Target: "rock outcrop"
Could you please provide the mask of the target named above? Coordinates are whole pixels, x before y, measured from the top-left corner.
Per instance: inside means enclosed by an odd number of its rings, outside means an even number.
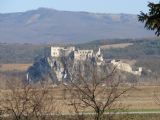
[[[31,83],[41,82],[45,82],[47,81],[51,82],[55,84],[58,84],[62,82],[67,82],[71,77],[72,72],[75,72],[82,63],[88,62],[93,65],[101,65],[103,60],[100,50],[95,54],[92,54],[92,56],[88,56],[88,53],[91,54],[89,50],[89,52],[86,50],[81,50],[84,52],[80,54],[79,59],[76,58],[75,53],[77,53],[77,50],[73,51],[72,49],[71,52],[68,52],[68,49],[58,48],[55,49],[60,51],[56,51],[56,52],[51,50],[51,54],[47,54],[47,56],[45,57],[39,58],[37,61],[36,59],[34,63],[27,71],[27,81]],[[55,55],[59,54],[58,58],[57,56],[52,56],[52,51],[53,53],[53,55]],[[67,54],[61,54],[66,52],[67,50]],[[81,57],[84,58],[86,59],[81,59]],[[102,59],[99,59],[100,58]]]
[[[66,74],[66,68],[65,64],[61,59],[57,60],[52,58],[46,57],[42,58],[38,59],[40,60],[35,61],[35,62],[27,71],[27,78],[28,82],[32,83],[43,82],[51,82],[55,84],[58,84],[58,82],[62,81],[63,77],[64,79],[66,75],[65,72]]]
[[[35,60],[34,64],[27,70],[27,81],[30,83],[45,82],[49,82],[54,84],[65,83],[69,82],[69,80],[73,79],[74,74],[78,73],[79,72],[87,74],[85,73],[89,72],[84,70],[89,68],[86,67],[86,65],[91,65],[87,67],[93,66],[92,67],[94,70],[94,66],[99,71],[105,67],[105,69],[109,68],[109,64],[110,65],[117,70],[126,72],[135,76],[141,76],[142,72],[142,68],[140,66],[139,70],[133,70],[131,66],[129,64],[118,61],[112,60],[110,64],[109,62],[108,65],[103,58],[103,53],[102,55],[100,48],[96,53],[92,50],[81,50],[77,49],[74,47],[70,47],[66,48],[62,47],[50,47],[49,51],[46,56]],[[125,76],[125,75],[126,74],[122,75]]]

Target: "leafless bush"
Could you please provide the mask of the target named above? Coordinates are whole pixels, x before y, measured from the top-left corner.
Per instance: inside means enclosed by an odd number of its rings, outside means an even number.
[[[5,97],[6,98],[2,101],[0,102],[2,103],[1,108],[3,111],[3,116],[15,120],[44,120],[49,118],[51,118],[47,116],[52,116],[52,114],[56,114],[56,106],[52,95],[47,87],[35,88],[34,88],[30,85],[24,85],[23,88],[21,83],[20,86],[10,85],[10,89],[6,92]]]

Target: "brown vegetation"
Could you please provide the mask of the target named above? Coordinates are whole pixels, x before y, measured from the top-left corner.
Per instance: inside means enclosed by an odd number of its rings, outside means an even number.
[[[14,84],[10,84],[10,89],[7,90],[7,94],[6,92],[2,98],[1,96],[0,104],[1,102],[0,110],[1,110],[3,114],[2,113],[3,118],[7,117],[13,120],[45,120],[48,116],[49,115],[54,114],[58,114],[58,111],[56,111],[56,104],[55,104],[53,96],[50,94],[48,88],[43,87],[45,86],[39,88],[39,89],[33,87],[29,85],[23,85],[18,82],[14,81]]]
[[[32,65],[30,64],[0,64],[0,71],[4,71],[2,72],[7,71],[16,71],[14,70],[19,71],[25,71]]]
[[[13,79],[10,75],[10,81],[6,81],[7,90],[0,90],[0,108],[2,116],[7,116],[12,119],[19,120],[23,119],[25,120],[29,120],[33,119],[36,120],[54,119],[47,116],[55,116],[55,114],[62,117],[61,114],[68,114],[73,113],[75,114],[74,119],[86,119],[86,116],[83,116],[83,113],[95,113],[95,115],[87,116],[87,119],[94,119],[98,120],[103,119],[114,119],[117,115],[115,114],[104,115],[104,113],[114,109],[114,113],[118,111],[127,109],[132,110],[159,109],[153,98],[154,94],[155,88],[160,90],[160,86],[154,87],[156,86],[136,86],[136,87],[131,84],[124,84],[127,83],[120,78],[122,77],[116,75],[117,73],[115,69],[109,72],[105,66],[102,70],[96,66],[89,66],[86,64],[83,66],[79,66],[79,69],[73,72],[71,79],[68,85],[63,86],[61,85],[54,88],[50,85],[38,86],[25,85],[21,83],[24,76],[20,76],[16,78],[13,73]],[[84,71],[81,70],[83,67]],[[157,95],[160,96],[158,92]],[[73,117],[70,118],[73,119]]]
[[[133,45],[133,43],[118,43],[120,44],[115,44],[105,45],[99,46],[103,49],[110,49],[115,48],[113,49],[118,48],[125,48],[129,46]]]

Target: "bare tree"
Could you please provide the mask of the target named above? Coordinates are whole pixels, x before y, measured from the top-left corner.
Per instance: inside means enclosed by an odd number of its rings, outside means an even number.
[[[72,70],[70,78],[70,84],[64,86],[69,90],[68,100],[69,99],[70,100],[70,104],[73,108],[75,112],[76,115],[78,115],[78,119],[84,119],[83,114],[88,111],[88,113],[94,112],[94,116],[93,114],[95,120],[101,120],[104,118],[104,113],[106,112],[108,113],[113,112],[107,116],[106,114],[107,119],[111,119],[114,114],[113,113],[116,110],[121,108],[117,101],[128,91],[134,87],[132,86],[124,87],[120,86],[125,82],[121,80],[119,76],[116,75],[116,69],[114,68],[109,72],[106,65],[98,66],[85,61],[84,63],[78,63],[78,65],[74,68]]]
[[[20,86],[22,87],[14,86],[10,85],[10,89],[8,90],[7,90],[5,98],[2,103],[2,100],[1,103],[3,104],[0,109],[2,109],[4,113],[3,115],[8,117],[14,120],[33,120],[31,119],[38,120],[44,120],[50,118],[47,116],[51,116],[53,112],[55,115],[56,113],[56,106],[53,97],[48,88],[44,87],[34,88],[30,85],[24,85],[23,88],[21,84]]]

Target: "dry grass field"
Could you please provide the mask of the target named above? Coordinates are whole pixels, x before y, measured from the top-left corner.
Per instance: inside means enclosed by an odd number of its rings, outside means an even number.
[[[28,70],[26,69],[32,65],[33,64],[0,64],[0,71],[4,72],[5,71],[15,71],[13,70],[22,71]]]
[[[133,89],[127,93],[122,96],[119,101],[116,101],[122,104],[121,105],[130,110],[145,110],[143,111],[148,110],[160,110],[160,106],[155,102],[155,94],[160,97],[160,86],[139,86],[135,87],[135,89]],[[63,90],[59,88],[54,88],[56,89],[53,89],[52,93],[59,99],[57,100],[61,100],[61,96],[63,96]],[[160,101],[159,102],[160,104]]]
[[[151,110],[160,109],[160,106],[156,104],[158,103],[155,102],[155,94],[160,97],[160,87],[154,86],[137,86],[139,87],[135,87],[137,88],[130,91],[126,94],[125,93],[125,97],[123,97],[120,101],[124,106],[128,106],[129,109],[134,110],[147,110],[145,109],[149,110],[149,109]],[[160,101],[159,102],[160,104]]]
[[[25,77],[25,73],[27,69],[32,65],[30,64],[0,64],[0,89],[7,89],[7,85],[9,81],[12,81],[16,79],[23,80]]]
[[[149,86],[138,86],[133,89],[127,93],[118,101],[117,102],[121,103],[121,105],[130,110],[160,110],[160,105],[158,105],[156,104],[154,95],[157,94],[160,98],[160,86],[151,86],[147,85]],[[67,112],[70,111],[66,105],[64,104],[69,101],[68,100],[64,100],[62,96],[64,96],[64,90],[62,86],[60,86],[53,88],[51,87],[49,88],[50,92],[54,97],[59,109],[63,111],[63,112]],[[0,71],[13,71],[15,70],[20,71],[24,71],[32,64],[1,64]],[[9,90],[0,90],[0,100],[3,99],[5,99],[5,95],[6,93],[7,95]],[[3,81],[3,77],[2,75],[1,78]],[[6,79],[6,75],[4,78],[5,79]],[[159,102],[160,104],[160,101]]]
[[[160,111],[160,105],[159,105],[155,102],[155,98],[154,95],[157,94],[160,98],[160,86],[138,86],[134,89],[133,89],[129,92],[123,95],[117,103],[120,103],[122,107],[129,110],[130,111]],[[49,93],[52,94],[55,100],[54,99],[54,104],[56,104],[56,109],[61,112],[63,113],[67,113],[72,111],[73,112],[72,108],[66,105],[68,104],[65,104],[70,102],[69,99],[64,99],[64,89],[60,87],[56,87],[54,88],[49,88]],[[0,93],[0,98],[1,100],[5,100],[4,96],[9,93],[9,90],[1,90]],[[49,105],[53,103],[48,103]],[[121,89],[123,89],[122,87]],[[90,111],[89,109],[88,111]],[[160,104],[160,101],[159,102]]]
[[[160,112],[160,105],[156,104],[154,94],[157,94],[160,98],[160,86],[136,86],[135,89],[133,89],[129,92],[125,94],[121,98],[117,103],[120,103],[122,107],[123,107],[129,112]],[[50,100],[43,99],[45,100],[45,104],[43,105],[49,106],[53,105],[54,109],[53,108],[54,111],[50,113],[55,113],[55,112],[60,115],[59,116],[48,116],[53,118],[57,117],[58,120],[68,120],[75,119],[76,116],[72,115],[73,113],[74,115],[74,111],[73,107],[69,106],[70,100],[69,98],[64,99],[64,87],[60,86],[55,87],[49,86],[48,88],[47,86],[48,94],[52,95],[54,99],[52,102],[47,102]],[[151,114],[147,113],[148,114],[139,114],[133,113],[135,114],[120,114],[114,115],[114,120],[159,120],[160,116],[160,114],[155,113]],[[0,90],[0,109],[6,102],[6,97],[10,98],[11,91],[9,90]],[[88,109],[86,109],[85,113],[92,113],[93,111],[94,110]],[[86,120],[91,120],[89,117],[93,118],[91,116],[86,114]],[[42,90],[40,89],[34,89],[39,92]],[[19,89],[18,92],[24,92]],[[118,89],[125,89],[122,87]],[[68,97],[69,93],[69,91],[67,94]],[[46,112],[42,111],[45,113],[48,113]],[[13,104],[15,102],[14,100]],[[14,97],[15,98],[17,95]]]
[[[119,43],[121,44],[116,44],[104,45],[100,46],[100,48],[105,49],[118,48],[125,48],[131,45],[133,45],[133,43]]]

